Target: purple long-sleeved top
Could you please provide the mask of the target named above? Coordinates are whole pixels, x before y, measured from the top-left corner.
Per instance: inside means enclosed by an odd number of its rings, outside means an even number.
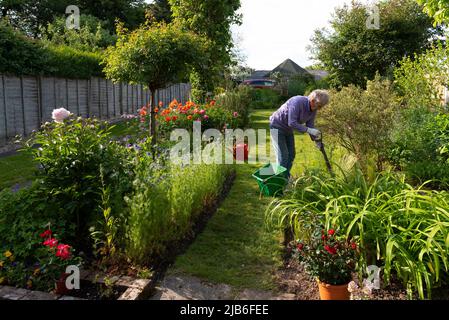
[[[272,127],[283,130],[287,133],[293,133],[293,128],[303,133],[307,132],[307,127],[314,128],[314,124],[317,111],[311,111],[308,97],[300,96],[295,96],[290,99],[275,112],[271,115],[270,119],[270,123]]]

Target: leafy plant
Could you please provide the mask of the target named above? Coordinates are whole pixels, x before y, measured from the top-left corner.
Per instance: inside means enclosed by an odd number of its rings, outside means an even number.
[[[319,224],[310,226],[310,236],[305,240],[297,241],[294,249],[299,260],[309,274],[324,283],[334,285],[341,285],[348,284],[352,278],[352,272],[355,270],[357,257],[357,244],[346,239],[339,237],[336,230],[332,229],[326,230]]]
[[[382,169],[382,165],[385,161],[386,155],[390,142],[390,135],[393,119],[395,112],[399,110],[399,105],[397,97],[392,88],[391,83],[387,80],[381,80],[379,76],[374,81],[368,81],[366,90],[361,89],[354,86],[345,87],[340,91],[335,91],[331,93],[332,98],[329,106],[326,106],[321,112],[321,116],[324,120],[322,126],[327,137],[334,140],[348,151],[357,157],[364,171],[367,172],[367,167],[371,158],[374,157],[379,171]]]
[[[304,175],[296,181],[294,187],[285,199],[275,199],[267,210],[267,223],[283,227],[290,226],[298,239],[302,240],[302,231],[309,222],[307,212],[317,216],[326,228],[333,226],[345,233],[347,237],[357,239],[360,244],[360,257],[359,272],[365,270],[367,263],[383,265],[385,282],[389,283],[392,273],[396,274],[403,282],[405,286],[412,288],[418,292],[420,298],[431,297],[431,290],[445,281],[445,275],[449,270],[448,255],[449,251],[448,242],[449,211],[448,192],[425,190],[425,185],[416,188],[406,183],[404,178],[388,172],[379,174],[373,182],[369,183],[359,169],[350,174],[333,178],[329,177]]]

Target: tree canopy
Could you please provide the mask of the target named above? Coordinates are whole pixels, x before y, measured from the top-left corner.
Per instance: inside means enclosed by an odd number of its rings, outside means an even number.
[[[351,5],[336,9],[331,24],[332,32],[324,29],[316,30],[312,39],[313,45],[311,49],[314,59],[318,60],[330,73],[331,83],[335,86],[344,86],[350,84],[354,84],[364,87],[367,79],[372,80],[377,72],[384,76],[391,76],[393,68],[403,57],[424,51],[430,44],[429,39],[442,32],[439,28],[432,28],[432,20],[422,12],[422,8],[414,0],[391,0],[378,3],[380,18],[380,29],[370,29],[366,27],[366,22],[370,12],[370,7],[354,1]]]
[[[449,21],[449,0],[416,0],[419,4],[423,5],[424,12],[425,12],[430,16],[434,18],[435,22],[435,24],[440,24]]]
[[[161,24],[144,25],[130,33],[119,25],[117,45],[106,50],[104,62],[106,75],[114,81],[122,81],[130,83],[137,83],[146,85],[152,91],[152,102],[150,108],[151,118],[150,130],[153,137],[155,132],[154,117],[154,91],[170,84],[185,81],[192,69],[205,63],[208,59],[205,51],[208,41],[190,31],[183,30],[176,24]]]

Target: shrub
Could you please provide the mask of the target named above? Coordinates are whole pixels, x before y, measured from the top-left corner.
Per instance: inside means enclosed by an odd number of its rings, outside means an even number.
[[[39,163],[41,169],[38,173],[37,182],[42,193],[43,193],[61,208],[59,219],[65,222],[66,226],[75,225],[77,238],[73,240],[78,247],[89,252],[91,247],[87,242],[89,238],[88,231],[99,219],[102,190],[105,184],[110,187],[111,195],[111,205],[114,214],[121,214],[123,194],[130,190],[132,178],[132,167],[128,157],[128,152],[126,148],[111,140],[108,125],[95,119],[84,119],[71,117],[60,123],[54,122],[44,124],[27,142],[27,150],[33,154],[34,160]],[[32,148],[36,144],[40,148]]]
[[[353,86],[346,87],[338,92],[335,91],[331,92],[331,103],[321,111],[321,117],[324,121],[323,125],[324,131],[330,139],[334,140],[348,151],[356,155],[361,164],[364,171],[367,171],[368,163],[371,157],[375,157],[378,169],[380,170],[386,157],[386,150],[390,143],[390,135],[394,114],[398,110],[399,106],[396,96],[389,81],[380,79],[379,77],[372,81],[368,81],[366,90]]]
[[[447,68],[447,60],[449,56],[449,48],[443,46],[440,42],[439,44],[419,55],[415,54],[414,57],[406,57],[401,61],[400,66],[394,70],[395,84],[397,89],[406,105],[412,108],[418,108],[425,107],[430,109],[439,108],[443,100],[443,89],[449,81],[449,74]]]
[[[349,237],[359,240],[361,255],[360,272],[364,271],[367,264],[377,263],[383,266],[384,278],[388,284],[393,271],[407,287],[417,290],[420,298],[430,297],[432,289],[443,282],[443,275],[449,271],[447,238],[448,240],[449,212],[448,193],[426,190],[424,185],[416,188],[404,182],[404,178],[391,173],[380,173],[372,183],[368,182],[359,169],[350,174],[334,178],[306,175],[296,181],[294,187],[284,199],[278,199],[273,201],[267,211],[267,223],[282,226],[290,226],[300,240],[304,234],[303,230],[310,224],[310,216],[318,216],[325,227],[339,229]]]
[[[309,88],[314,86],[315,81],[313,76],[309,74],[302,74],[294,76],[288,80],[288,96],[291,97],[299,95],[304,95],[308,89]]]
[[[95,53],[82,51],[63,45],[55,46],[57,45],[49,45],[43,48],[47,51],[47,58],[45,61],[46,67],[42,72],[47,75],[51,75],[70,78],[89,78],[95,76],[100,77],[104,76],[100,62],[102,58],[101,53]]]
[[[23,74],[40,74],[46,68],[45,59],[46,52],[38,44],[38,43],[27,38],[23,35],[16,31],[8,24],[3,19],[0,23],[0,73],[8,73],[20,75]]]
[[[100,65],[101,57],[99,53],[93,53],[81,51],[66,46],[46,45],[39,41],[32,40],[26,37],[17,31],[5,22],[3,20],[0,24],[0,73],[10,73],[16,75],[44,75],[74,78],[88,78],[92,76],[102,76],[103,74]]]
[[[271,89],[254,89],[252,92],[252,100],[251,109],[272,109],[279,108],[281,103],[281,96],[279,92],[275,90]]]
[[[252,100],[251,101],[251,97],[253,89],[246,86],[241,86],[233,91],[228,91],[221,94],[215,97],[216,105],[221,107],[226,110],[232,113],[237,112],[240,116],[239,128],[242,128],[247,126],[249,122],[250,109]]]
[[[408,108],[403,110],[395,123],[392,135],[392,144],[389,151],[389,159],[395,166],[407,172],[413,181],[421,183],[427,180],[432,180],[432,186],[440,188],[449,185],[449,156],[448,152],[449,144],[449,115],[444,113],[436,114],[430,111],[426,108]]]

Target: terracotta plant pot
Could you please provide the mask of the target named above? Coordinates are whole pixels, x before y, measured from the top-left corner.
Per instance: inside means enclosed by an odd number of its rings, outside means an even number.
[[[331,285],[321,282],[317,280],[319,288],[320,295],[320,299],[323,300],[350,300],[350,294],[348,290],[348,284],[340,285]]]
[[[55,281],[55,294],[60,295],[64,295],[68,293],[69,291],[69,290],[66,286],[66,281],[67,277],[71,274],[65,273],[63,273],[59,279]]]

